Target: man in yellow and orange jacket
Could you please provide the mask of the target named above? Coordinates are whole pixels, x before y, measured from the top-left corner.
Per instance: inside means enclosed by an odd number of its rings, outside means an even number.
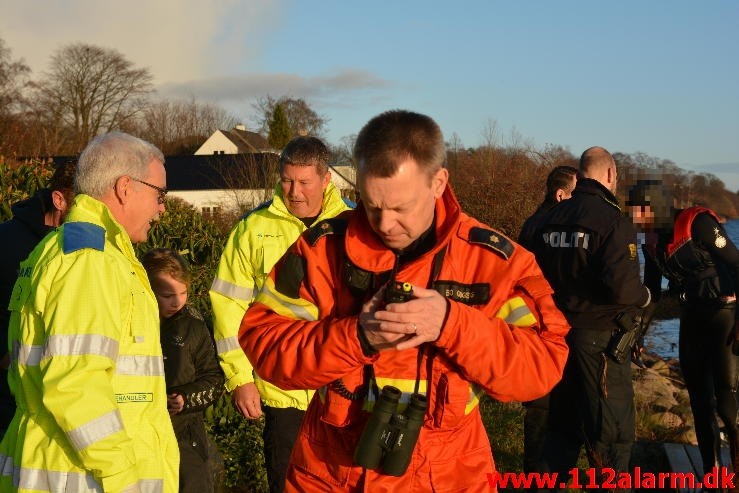
[[[391,111],[375,117],[360,132],[354,150],[361,200],[357,209],[315,225],[297,241],[276,265],[242,323],[238,340],[258,373],[283,388],[318,388],[308,410],[288,468],[286,491],[491,491],[487,475],[495,472],[490,447],[477,404],[483,391],[501,401],[534,399],[548,392],[561,376],[568,352],[564,337],[569,327],[552,300],[552,290],[529,252],[462,212],[448,184],[443,135],[431,118],[407,111]],[[356,464],[354,454],[371,410],[385,385],[400,390],[399,414],[415,393],[426,397],[427,407],[408,468],[398,476],[387,474],[387,464],[366,468]],[[410,300],[384,301],[385,292],[395,286],[397,280]]]

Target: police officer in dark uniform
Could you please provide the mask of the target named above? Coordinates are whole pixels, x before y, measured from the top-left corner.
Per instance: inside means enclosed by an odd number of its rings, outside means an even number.
[[[570,199],[577,182],[577,169],[571,166],[563,166],[554,167],[547,176],[546,187],[546,195],[544,200],[537,209],[524,223],[519,234],[518,243],[530,250],[535,239],[534,236],[550,209],[563,200]]]
[[[570,199],[577,182],[577,169],[571,166],[564,165],[553,168],[547,176],[545,198],[534,213],[525,221],[520,232],[518,240],[519,244],[530,250],[535,241],[535,235],[550,210],[561,201]],[[523,403],[525,409],[524,424],[524,453],[523,464],[524,472],[538,472],[542,470],[541,461],[548,418],[550,393],[535,400]]]
[[[612,337],[619,331],[615,319],[622,313],[635,314],[650,303],[650,292],[640,281],[635,229],[621,211],[615,196],[617,174],[615,162],[609,152],[600,147],[591,147],[583,153],[580,160],[580,176],[572,197],[551,209],[537,235],[533,250],[545,275],[554,289],[554,300],[573,328],[567,336],[570,352],[562,380],[551,393],[550,420],[545,446],[544,460],[549,470],[558,472],[563,476],[576,465],[581,446],[585,444],[591,467],[600,470],[607,467],[619,472],[627,472],[635,433],[635,417],[630,361],[619,363],[605,355]]]
[[[736,355],[739,350],[739,323],[737,319],[736,296],[739,285],[739,252],[727,235],[713,210],[701,207],[692,207],[682,210],[674,209],[671,195],[659,180],[639,180],[629,191],[627,206],[633,221],[646,231],[646,241],[643,249],[645,256],[645,281],[654,294],[655,301],[660,296],[662,275],[669,279],[669,292],[679,297],[682,308],[679,336],[679,360],[689,395],[704,472],[709,472],[713,467],[722,466],[720,450],[721,442],[716,411],[723,422],[730,447],[731,460],[735,473],[739,468],[739,443],[736,394],[739,377],[739,359]]]

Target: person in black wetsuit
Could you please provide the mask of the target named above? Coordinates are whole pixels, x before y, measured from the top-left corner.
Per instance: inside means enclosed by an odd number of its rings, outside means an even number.
[[[719,429],[715,414],[721,417],[729,443],[732,465],[735,471],[739,470],[739,443],[736,393],[739,380],[739,324],[737,320],[736,295],[739,284],[739,251],[727,235],[714,211],[703,207],[692,207],[682,210],[674,209],[671,195],[659,180],[639,180],[629,191],[627,205],[632,221],[646,232],[644,281],[657,300],[660,294],[662,275],[669,280],[669,292],[679,297],[682,308],[679,335],[679,360],[689,395],[696,433],[705,473],[721,463]]]

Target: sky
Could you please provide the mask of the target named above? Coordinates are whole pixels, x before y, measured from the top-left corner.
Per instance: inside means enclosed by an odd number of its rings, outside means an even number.
[[[674,162],[683,169],[716,174],[731,191],[739,190],[739,2],[732,0],[623,0],[616,2],[584,0],[472,0],[466,1],[406,0],[354,2],[342,0],[133,0],[118,2],[93,0],[0,0],[0,34],[16,58],[23,58],[37,77],[48,68],[49,57],[64,44],[82,42],[118,50],[137,66],[150,69],[159,95],[218,104],[256,131],[255,101],[266,96],[302,98],[328,121],[325,138],[333,145],[358,132],[369,119],[385,110],[401,108],[428,114],[440,124],[446,139],[471,148],[493,141],[500,145],[529,144],[540,150],[551,144],[569,149],[576,157],[589,146],[600,145],[613,152],[640,153]]]

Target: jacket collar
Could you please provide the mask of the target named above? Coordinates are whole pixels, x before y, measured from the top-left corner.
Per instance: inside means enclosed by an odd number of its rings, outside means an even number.
[[[102,227],[106,232],[106,240],[114,245],[125,255],[130,258],[136,258],[132,243],[128,234],[123,227],[114,218],[107,206],[102,202],[86,194],[77,194],[65,222],[85,222],[95,224]]]
[[[368,222],[365,210],[360,199],[356,211],[352,216],[347,227],[346,238],[346,253],[350,261],[359,268],[373,272],[384,272],[393,269],[396,256],[395,252],[386,246],[374,232]],[[420,256],[417,260],[432,257],[444,246],[448,244],[458,227],[462,213],[461,207],[448,183],[442,196],[436,202],[434,224],[436,239],[436,243],[433,248]]]
[[[341,197],[340,190],[330,181],[324,192],[323,200],[321,210],[315,222],[322,220],[329,217],[333,217],[337,215],[348,208]],[[275,186],[274,195],[268,209],[271,213],[289,220],[293,222],[302,224],[302,221],[291,213],[285,204],[284,193],[280,183]]]
[[[618,199],[614,194],[598,181],[590,178],[579,178],[572,195],[579,194],[587,194],[599,196],[617,209],[621,211]]]

